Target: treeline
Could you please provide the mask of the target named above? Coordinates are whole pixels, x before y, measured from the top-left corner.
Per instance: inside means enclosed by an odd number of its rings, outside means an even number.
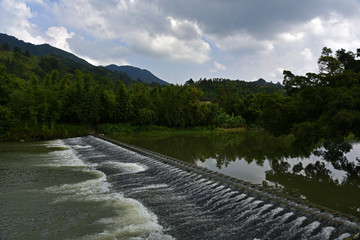
[[[221,79],[204,80],[197,82],[187,82],[184,86],[172,85],[165,86],[144,84],[140,82],[125,85],[122,79],[115,81],[99,69],[91,71],[84,69],[71,68],[70,64],[65,65],[52,56],[36,57],[18,49],[10,50],[4,46],[0,51],[0,135],[10,137],[13,129],[24,129],[36,127],[50,131],[58,124],[72,124],[96,126],[102,123],[130,123],[136,125],[158,125],[170,127],[189,127],[204,126],[232,128],[237,127],[261,127],[276,135],[293,134],[299,139],[305,140],[310,143],[326,138],[343,138],[351,133],[360,136],[360,70],[359,52],[355,53],[341,49],[333,57],[331,49],[324,48],[319,60],[320,73],[309,73],[304,76],[296,76],[289,71],[284,71],[285,90],[280,87],[273,87],[259,83],[259,88],[265,91],[251,92],[248,87],[241,88],[238,82]],[[204,101],[204,92],[212,93],[211,101]]]
[[[335,56],[330,48],[324,47],[321,55],[318,61],[319,69],[319,73],[308,73],[304,76],[297,76],[289,71],[284,71],[284,81],[285,87],[289,96],[284,100],[274,100],[274,104],[278,104],[285,121],[288,121],[288,127],[282,130],[278,129],[278,133],[292,132],[299,138],[306,138],[310,141],[315,141],[320,138],[331,139],[337,139],[352,134],[360,138],[360,59],[360,49],[355,53],[341,49],[336,51]],[[290,107],[297,106],[297,108]]]
[[[188,86],[180,86],[170,85],[163,87],[159,85],[151,85],[138,82],[128,87],[121,81],[113,81],[89,72],[78,70],[69,70],[65,68],[50,56],[39,58],[25,54],[18,50],[3,49],[1,52],[4,57],[0,60],[0,134],[10,139],[14,129],[40,128],[51,131],[60,123],[95,126],[102,123],[130,123],[136,125],[159,125],[171,127],[219,126],[232,127],[241,127],[246,123],[242,117],[224,114],[215,103],[202,103],[200,100],[202,93],[199,89]]]
[[[206,126],[211,125],[214,118],[219,112],[215,104],[204,104],[199,101],[202,92],[195,88],[170,85],[165,87],[150,87],[139,82],[128,89],[121,81],[105,83],[94,79],[90,74],[78,71],[73,74],[61,75],[58,70],[53,70],[42,79],[33,74],[26,80],[6,72],[6,67],[0,66],[0,110],[3,132],[8,125],[20,123],[27,123],[31,125],[45,125],[52,129],[56,123],[84,124],[95,125],[101,123],[114,123],[129,122],[139,125],[157,124],[172,127]]]
[[[209,79],[203,78],[205,79],[199,79],[199,81],[195,81],[191,79],[186,82],[185,85],[192,86],[197,88],[203,91],[202,99],[204,100],[213,101],[218,99],[220,89],[221,93],[226,92],[226,94],[233,94],[239,97],[243,97],[250,94],[267,93],[267,94],[274,93],[284,93],[284,87],[279,83],[275,84],[266,82],[265,80],[261,79],[257,81],[253,82],[247,82],[243,80],[233,80],[222,78],[217,78]]]
[[[292,133],[303,142],[316,142],[322,139],[327,139],[340,140],[351,133],[358,137],[360,136],[360,59],[360,49],[355,53],[341,49],[333,55],[332,50],[325,47],[318,61],[319,69],[319,73],[308,73],[304,76],[297,76],[289,71],[284,71],[284,77],[283,84],[285,85],[286,95],[279,93],[266,94],[262,93],[241,97],[234,93],[220,89],[218,97],[219,106],[223,108],[227,113],[232,113],[243,116],[248,124],[255,124],[260,126],[276,135],[288,134]]]

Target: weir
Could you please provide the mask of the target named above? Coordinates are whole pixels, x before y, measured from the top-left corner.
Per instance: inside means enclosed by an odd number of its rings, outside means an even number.
[[[95,165],[97,169],[106,174],[108,180],[116,191],[123,193],[125,197],[136,199],[142,203],[156,215],[165,232],[177,239],[338,239],[352,238],[360,232],[360,224],[359,219],[349,216],[312,204],[280,194],[269,189],[247,183],[243,181],[171,158],[148,150],[133,146],[100,136],[90,136],[72,139],[65,139],[64,142],[73,149],[82,160]]]

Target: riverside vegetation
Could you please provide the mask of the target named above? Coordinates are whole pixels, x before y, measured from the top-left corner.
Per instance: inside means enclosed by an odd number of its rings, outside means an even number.
[[[257,128],[264,129],[277,136],[291,133],[302,142],[315,143],[323,139],[341,140],[351,133],[355,138],[360,136],[360,59],[360,50],[355,53],[341,49],[333,56],[331,49],[325,47],[319,59],[319,73],[309,73],[304,76],[296,76],[289,71],[284,71],[284,87],[279,84],[266,84],[260,80],[252,85],[243,81],[230,81],[226,79],[201,79],[196,82],[190,79],[183,85],[160,85],[129,81],[126,75],[119,75],[117,80],[102,74],[100,67],[96,70],[77,68],[68,60],[55,55],[39,57],[33,56],[28,50],[23,51],[17,47],[11,50],[6,43],[0,49],[0,140],[44,139],[82,135],[94,132],[98,129],[102,131],[110,131],[118,129],[159,130],[178,128],[213,129],[220,127],[229,128]],[[130,127],[135,125],[143,127]]]

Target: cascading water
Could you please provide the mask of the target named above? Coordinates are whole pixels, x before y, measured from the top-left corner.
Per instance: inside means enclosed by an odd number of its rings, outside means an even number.
[[[343,239],[353,235],[360,231],[359,223],[356,219],[350,220],[341,216],[317,209],[299,202],[283,199],[282,197],[240,182],[233,183],[233,179],[170,159],[145,150],[129,146],[131,150],[92,136],[65,140],[63,141],[73,149],[81,160],[94,165],[98,171],[105,174],[107,181],[111,183],[113,191],[123,193],[124,197],[137,200],[157,216],[159,224],[163,227],[165,233],[179,239]]]

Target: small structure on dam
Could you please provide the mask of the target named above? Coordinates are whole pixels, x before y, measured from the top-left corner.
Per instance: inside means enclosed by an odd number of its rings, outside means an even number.
[[[76,148],[75,150],[82,160],[97,164],[97,169],[105,173],[109,182],[111,182],[116,191],[122,192],[126,197],[133,198],[141,202],[155,214],[157,215],[159,223],[164,227],[166,234],[170,235],[177,239],[319,239],[343,239],[356,237],[360,230],[360,223],[357,218],[340,214],[336,212],[276,193],[264,188],[257,186],[189,164],[143,149],[102,137],[89,136],[80,138],[64,140],[68,146],[88,145],[92,148]]]

